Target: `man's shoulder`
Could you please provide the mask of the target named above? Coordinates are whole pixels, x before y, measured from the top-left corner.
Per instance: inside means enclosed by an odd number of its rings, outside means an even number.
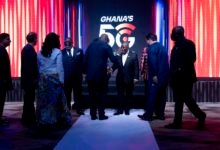
[[[0,52],[4,51],[6,49],[4,47],[0,45]]]
[[[34,46],[32,46],[28,44],[27,44],[23,47],[22,52],[25,53],[23,52],[28,52],[35,51],[33,47]]]
[[[130,54],[135,54],[133,55],[137,54],[136,51],[132,50],[129,50]]]
[[[185,39],[185,43],[191,45],[195,45],[193,41],[189,39]]]
[[[2,46],[0,46],[0,56],[3,57],[5,56],[5,51],[6,51],[4,47]]]
[[[137,55],[136,51],[132,50],[129,50],[129,54],[130,56],[135,58]]]
[[[73,46],[74,50],[78,51],[83,52],[83,49],[78,47],[74,47]]]

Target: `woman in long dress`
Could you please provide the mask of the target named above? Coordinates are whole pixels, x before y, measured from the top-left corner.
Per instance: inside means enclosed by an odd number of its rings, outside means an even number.
[[[62,61],[62,54],[60,50],[60,42],[59,37],[57,34],[53,33],[49,33],[46,37],[44,42],[42,48],[38,54],[39,79],[39,84],[37,104],[36,111],[37,118],[37,122],[40,127],[55,127],[60,124],[65,125],[71,125],[71,115],[68,109],[66,99],[63,88],[64,80],[64,73]]]

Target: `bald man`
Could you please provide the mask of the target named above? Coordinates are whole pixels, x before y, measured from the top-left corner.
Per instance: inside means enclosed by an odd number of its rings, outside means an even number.
[[[113,54],[113,52],[112,48],[108,45],[109,39],[107,34],[102,34],[99,38],[93,41],[88,47],[86,51],[85,58],[85,71],[87,76],[86,77],[88,84],[90,100],[90,111],[91,119],[94,120],[98,119],[97,114],[97,112],[99,116],[99,120],[105,120],[109,117],[105,115],[104,108],[104,102],[106,94],[107,88],[108,75],[107,74],[107,63],[109,58],[113,63],[117,63],[118,65],[117,60]]]

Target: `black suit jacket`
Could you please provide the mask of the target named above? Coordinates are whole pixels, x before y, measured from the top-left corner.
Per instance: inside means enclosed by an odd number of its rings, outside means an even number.
[[[75,47],[74,48],[74,52],[73,56],[69,56],[69,53],[67,49],[65,47],[62,51],[63,62],[64,72],[64,82],[67,83],[73,79],[74,79],[78,80],[82,78],[83,66],[83,56],[84,58],[83,50],[79,48]]]
[[[133,84],[133,80],[135,79],[139,79],[139,67],[138,58],[137,54],[133,51],[129,51],[127,58],[123,67],[122,60],[122,55],[117,55],[117,58],[119,63],[119,67],[115,66],[115,63],[112,68],[113,68],[114,71],[117,67],[118,68],[118,72],[116,76],[116,83],[119,84],[123,84],[124,86],[124,83],[129,84]]]
[[[0,88],[7,90],[11,90],[12,88],[11,70],[10,69],[10,61],[9,56],[5,48],[6,47],[0,46]]]
[[[108,58],[114,63],[118,64],[116,57],[113,54],[112,48],[106,43],[98,39],[96,40],[94,40],[89,46],[86,51],[85,58],[85,71],[87,75],[87,80],[90,81],[106,81],[108,80],[107,71],[107,64]]]
[[[196,55],[195,44],[191,41],[187,39],[183,38],[175,42],[175,44],[171,52],[170,66],[171,84],[171,85],[176,84],[180,83],[178,82],[188,83],[192,83],[196,81],[197,80],[196,75],[194,64],[194,63],[196,60]]]
[[[38,84],[38,71],[37,58],[37,54],[33,46],[29,44],[26,44],[22,50],[21,55],[21,86],[23,89],[27,89],[32,88],[30,89],[37,88]]]

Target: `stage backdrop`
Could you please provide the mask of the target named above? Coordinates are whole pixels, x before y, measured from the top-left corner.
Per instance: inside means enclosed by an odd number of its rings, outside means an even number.
[[[60,35],[62,45],[65,37],[72,36],[75,44],[85,49],[91,41],[102,33],[107,33],[110,37],[110,43],[116,51],[123,40],[129,40],[131,48],[139,53],[145,45],[144,36],[150,31],[157,32],[160,41],[165,45],[169,42],[169,51],[173,44],[170,40],[169,35],[173,27],[177,25],[181,25],[185,27],[186,31],[186,36],[195,42],[197,50],[196,72],[199,77],[220,77],[220,20],[220,0],[133,0],[129,1],[125,0],[111,0],[107,1],[101,0],[0,0],[0,33],[5,32],[9,33],[12,41],[10,47],[7,48],[11,59],[11,72],[14,77],[20,76],[20,55],[22,47],[26,44],[25,37],[28,32],[33,31],[38,33],[39,37],[38,45],[35,47],[38,52],[41,46],[46,34],[50,32],[55,32]],[[169,12],[168,18],[162,18],[159,16],[165,16],[166,12]],[[163,7],[168,3],[168,9]],[[163,23],[168,20],[169,24]],[[167,30],[169,31],[167,35]],[[162,36],[164,34],[167,36]]]
[[[84,35],[86,41],[85,44],[85,48],[93,40],[98,37],[103,33],[108,34],[110,39],[110,44],[114,50],[118,50],[121,45],[122,41],[128,40],[130,43],[131,50],[135,50],[138,54],[143,48],[146,44],[144,38],[147,33],[151,31],[154,32],[154,22],[153,15],[154,5],[153,7],[154,0],[140,0],[136,1],[132,0],[133,1],[121,0],[111,0],[107,1],[101,0],[89,1],[85,0],[83,1],[84,7],[84,16],[85,20]]]

